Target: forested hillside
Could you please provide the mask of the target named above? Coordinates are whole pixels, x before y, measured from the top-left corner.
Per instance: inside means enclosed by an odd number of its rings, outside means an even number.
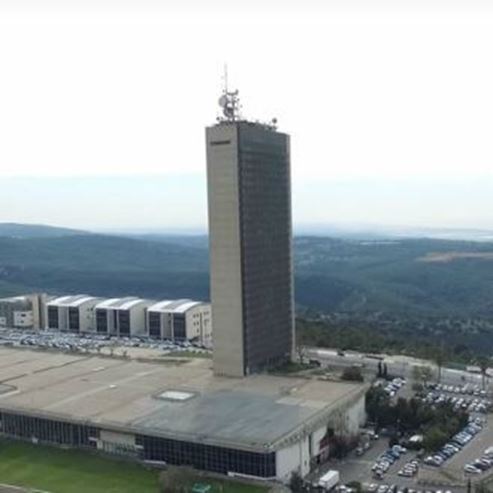
[[[299,307],[326,312],[364,313],[382,312],[418,314],[425,316],[443,315],[488,317],[493,315],[493,244],[436,240],[364,241],[313,237],[296,237],[295,241],[296,299]],[[11,290],[40,289],[56,292],[92,292],[103,295],[127,293],[144,296],[173,296],[208,297],[208,258],[207,243],[204,237],[173,236],[144,239],[99,235],[79,232],[75,234],[23,238],[0,235],[0,289],[3,295]]]

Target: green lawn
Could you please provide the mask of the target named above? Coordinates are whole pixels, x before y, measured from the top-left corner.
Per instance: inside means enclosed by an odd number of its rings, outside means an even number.
[[[246,484],[225,480],[223,481],[215,479],[210,479],[198,476],[195,478],[191,478],[187,485],[190,492],[195,483],[207,484],[212,486],[211,493],[267,493],[270,488],[266,487]]]
[[[242,484],[228,482],[212,481],[201,481],[212,485],[212,493],[267,493],[270,489],[265,487]]]
[[[36,446],[24,443],[0,441],[0,483],[36,488],[49,491],[51,493],[125,493],[156,493],[158,489],[158,471],[149,471],[136,464],[118,461],[94,455],[81,451],[59,449],[50,447]]]
[[[120,461],[82,451],[72,450],[63,450],[55,447],[37,446],[25,443],[0,440],[0,483],[39,489],[54,493],[158,493],[158,471],[146,469],[138,464]],[[206,483],[212,485],[212,493],[267,493],[268,487],[243,484],[230,481],[204,478],[204,477],[189,478],[190,488],[195,482]]]

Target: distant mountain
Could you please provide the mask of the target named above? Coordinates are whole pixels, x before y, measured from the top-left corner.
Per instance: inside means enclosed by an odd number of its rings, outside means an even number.
[[[200,234],[194,235],[190,234],[184,235],[160,233],[149,233],[147,234],[120,234],[117,236],[122,236],[130,238],[148,241],[154,241],[191,247],[204,248],[208,248],[208,235],[204,234]]]
[[[423,316],[493,317],[493,243],[423,239],[365,240],[301,236],[294,239],[296,298],[299,307],[326,312],[335,311],[361,315],[378,312]],[[23,237],[0,235],[0,294],[10,294],[9,290],[45,290],[58,293],[86,292],[104,296],[133,295],[155,298],[187,297],[208,299],[209,273],[207,236],[154,235],[134,238],[84,233],[76,230],[44,229],[45,237],[26,236],[37,232],[27,225]]]
[[[10,223],[0,223],[0,237],[21,238],[48,238],[72,235],[88,234],[88,233],[80,230],[65,228],[42,225]]]
[[[455,241],[436,239],[388,239],[331,238],[320,236],[297,236],[294,240],[295,289],[298,314],[329,321],[336,330],[371,327],[375,334],[383,330],[390,339],[397,337],[424,345],[445,339],[459,349],[464,348],[493,350],[493,243],[473,241]],[[75,230],[24,225],[0,225],[0,297],[24,292],[45,291],[55,294],[85,293],[108,297],[134,295],[152,299],[181,298],[209,299],[209,261],[207,237],[203,235],[135,235],[131,237],[87,233]]]
[[[92,234],[73,234],[68,236],[20,238],[0,237],[0,296],[18,292],[22,285],[25,291],[42,290],[54,293],[87,293],[104,296],[116,296],[135,295],[154,298],[196,297],[205,300],[208,296],[208,259],[207,250],[168,243]]]

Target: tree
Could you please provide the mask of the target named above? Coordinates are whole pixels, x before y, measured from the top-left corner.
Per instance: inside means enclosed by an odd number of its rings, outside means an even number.
[[[489,367],[490,360],[486,357],[482,356],[477,359],[477,363],[480,369],[482,381],[482,389],[485,390],[486,386],[486,379],[488,375],[487,371]]]
[[[439,350],[437,350],[434,356],[434,361],[437,366],[438,372],[438,382],[441,382],[442,372],[442,368],[444,363],[445,357],[443,346],[443,343]]]
[[[392,435],[389,439],[389,447],[393,447],[393,446],[398,444],[399,443],[399,439],[398,439],[397,435],[393,434]]]
[[[389,395],[380,387],[371,387],[366,394],[366,410],[369,420],[375,423],[377,430],[380,426],[384,426],[392,422],[393,418],[393,412],[390,403]]]
[[[351,444],[350,440],[346,437],[339,435],[334,435],[331,440],[330,454],[334,457],[339,458],[337,459],[342,459],[347,456],[347,455],[351,449]]]
[[[342,380],[351,381],[356,381],[360,382],[364,381],[364,379],[360,368],[355,366],[353,366],[345,368],[341,376]]]
[[[434,426],[427,431],[424,436],[423,445],[426,450],[431,451],[436,450],[443,446],[447,441],[449,437],[446,432],[445,432],[440,428],[438,426]]]
[[[303,484],[304,486],[303,480],[298,472],[293,472],[290,479],[289,486],[290,490],[294,493],[302,493],[303,491]]]
[[[357,493],[361,493],[363,490],[361,482],[357,481],[352,481],[348,483],[347,486]]]
[[[298,344],[296,348],[297,358],[299,363],[303,364],[305,362],[306,354],[306,347],[300,344]]]
[[[160,493],[186,493],[187,477],[194,477],[190,476],[190,472],[186,468],[176,467],[169,467],[168,469],[160,474],[159,481]]]
[[[418,382],[421,382],[423,386],[432,378],[433,374],[433,373],[432,369],[428,366],[421,365],[417,365],[413,367],[413,379]]]

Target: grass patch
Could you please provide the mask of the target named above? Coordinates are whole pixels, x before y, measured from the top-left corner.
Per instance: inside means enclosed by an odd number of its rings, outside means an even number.
[[[283,375],[299,373],[304,371],[318,369],[318,365],[295,362],[287,362],[277,367],[272,369],[270,373]]]
[[[147,469],[136,463],[121,461],[83,451],[45,446],[13,441],[0,440],[0,483],[42,490],[52,493],[119,493],[159,493],[159,475],[162,471]],[[208,478],[205,474],[191,472],[185,483],[190,490],[195,483],[204,483],[212,485],[212,493],[267,493],[270,487],[259,485],[251,485],[225,479]]]
[[[252,484],[230,479],[222,479],[215,477],[208,477],[206,473],[197,472],[189,468],[172,468],[162,472],[164,483],[162,484],[184,487],[186,492],[191,492],[194,484],[198,483],[211,486],[211,493],[266,493],[270,490],[270,486],[266,485]]]
[[[158,472],[146,469],[138,464],[119,461],[76,450],[64,450],[52,447],[33,445],[21,442],[13,442],[1,440],[0,445],[0,477],[2,483],[45,490],[51,493],[120,493],[158,493]]]
[[[190,488],[190,492],[194,483],[196,482],[204,484],[210,484],[212,487],[211,493],[266,493],[269,491],[268,487],[253,485],[244,484],[231,481],[212,480],[208,480],[203,478],[197,478],[197,481],[189,482]]]

